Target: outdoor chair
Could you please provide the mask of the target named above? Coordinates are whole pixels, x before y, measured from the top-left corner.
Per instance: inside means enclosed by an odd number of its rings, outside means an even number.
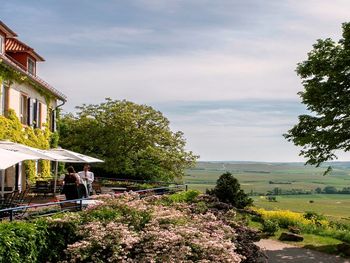
[[[71,211],[76,211],[80,210],[80,206],[76,202],[72,201],[74,202],[70,202],[60,203],[61,211],[68,211],[73,212]],[[66,201],[66,199],[65,195],[58,195],[57,194],[56,199],[58,202],[65,201]]]
[[[31,189],[27,188],[25,190],[18,194],[17,198],[13,201],[14,206],[22,206],[26,203],[30,203],[31,202],[26,202],[28,197],[28,194],[30,190]]]
[[[63,180],[57,180],[56,185],[56,193],[54,194],[59,193],[62,191],[63,185]],[[54,190],[54,188],[55,180],[51,180],[50,183],[50,189],[52,193]]]
[[[15,200],[17,199],[19,195],[19,191],[15,191],[5,196],[5,198],[1,204],[0,205],[0,209],[4,209],[11,208],[15,206],[14,201]],[[0,219],[3,218],[9,217],[10,216],[10,212],[8,211],[4,212],[0,212]]]
[[[99,182],[94,181],[93,183],[92,181],[92,188],[96,195],[97,194],[102,194],[102,190],[101,185]]]
[[[48,193],[50,193],[51,192],[49,182],[45,181],[36,181],[36,184],[34,189],[33,192],[37,194],[44,194],[45,197]]]
[[[11,193],[6,195],[5,198],[0,205],[0,209],[2,209],[9,208],[14,206],[14,201],[18,198],[19,194],[19,191],[16,190]]]

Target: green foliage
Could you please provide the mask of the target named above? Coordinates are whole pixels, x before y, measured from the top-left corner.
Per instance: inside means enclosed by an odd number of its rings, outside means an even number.
[[[305,216],[303,217],[309,220],[313,220],[317,222],[318,221],[322,220],[326,220],[326,217],[313,211],[306,211],[303,216]]]
[[[200,193],[199,191],[195,190],[190,190],[188,191],[184,191],[173,194],[166,197],[166,199],[173,203],[177,203],[184,202],[189,203],[193,202]]]
[[[97,221],[104,222],[108,222],[116,220],[116,219],[121,217],[122,213],[119,211],[115,209],[108,207],[103,207],[100,209],[98,209],[87,212],[83,214],[83,222]]]
[[[0,224],[0,262],[19,263],[26,262],[30,263],[32,262],[36,262],[42,247],[46,247],[45,241],[44,232],[39,229],[35,224],[24,222],[15,222],[7,223],[5,222]]]
[[[279,226],[278,222],[271,220],[264,220],[262,224],[262,231],[267,234],[271,236],[272,236],[280,229]]]
[[[105,160],[103,167],[107,172],[111,172],[119,175],[140,178],[148,180],[159,180],[170,181],[180,177],[184,174],[184,169],[192,166],[197,158],[192,152],[188,152],[184,149],[186,143],[182,132],[172,132],[169,127],[169,121],[165,118],[161,112],[155,110],[149,106],[136,104],[125,100],[121,101],[108,99],[104,102],[97,105],[85,105],[76,108],[80,111],[75,116],[72,114],[65,115],[61,120],[59,125],[60,135],[60,143],[62,147],[87,154],[99,157]]]
[[[11,83],[16,82],[20,84],[26,84],[32,87],[42,95],[45,99],[47,104],[53,99],[54,99],[53,95],[40,85],[36,82],[31,79],[27,76],[19,71],[13,69],[7,65],[1,60],[0,61],[0,82],[3,81],[7,81]]]
[[[9,110],[8,117],[0,116],[0,140],[10,140],[10,141],[42,149],[50,149],[50,136],[53,134],[47,128],[43,130],[41,129],[34,129],[31,127],[23,127],[23,126],[13,110]],[[35,177],[35,163],[32,161],[26,161],[24,163],[28,178],[30,182],[34,182],[36,178]],[[42,172],[41,176],[44,178],[50,177],[50,161],[41,161],[42,167]]]
[[[338,193],[338,190],[333,186],[327,186],[323,189],[324,193],[329,194],[334,194]]]
[[[217,181],[215,188],[211,190],[207,190],[208,194],[214,195],[222,202],[228,203],[233,205],[235,207],[239,208],[243,208],[251,204],[252,204],[253,200],[247,196],[241,188],[239,183],[237,179],[232,176],[232,174],[227,172],[227,173],[222,174]]]
[[[79,239],[77,231],[78,227],[80,224],[80,217],[72,214],[67,214],[59,215],[52,218],[46,218],[35,221],[31,224],[35,224],[42,235],[42,244],[40,248],[37,261],[32,262],[58,262],[64,254],[64,249],[66,249],[68,244],[73,243]]]
[[[292,141],[295,145],[303,147],[300,154],[307,158],[307,164],[318,166],[325,161],[336,159],[335,150],[350,151],[350,145],[348,142],[350,126],[350,112],[349,108],[350,100],[350,72],[348,68],[350,61],[350,23],[343,23],[343,37],[337,43],[328,38],[324,40],[319,40],[313,46],[313,50],[308,53],[308,59],[301,63],[299,63],[296,71],[301,78],[305,90],[299,93],[302,99],[302,103],[305,104],[312,114],[299,116],[299,123],[291,129],[284,135],[287,140]],[[330,172],[329,168],[326,172]]]

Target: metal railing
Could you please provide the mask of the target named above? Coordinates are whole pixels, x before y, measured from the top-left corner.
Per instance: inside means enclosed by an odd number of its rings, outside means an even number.
[[[180,185],[178,182],[174,182],[158,181],[145,180],[137,179],[118,178],[101,177],[95,177],[97,182],[100,182],[105,180],[108,181],[125,182],[143,183],[156,184],[167,184],[167,185],[171,184]]]
[[[36,204],[14,207],[7,208],[3,209],[0,209],[0,220],[4,218],[8,219],[13,222],[16,213],[21,212],[21,211],[25,213],[28,209],[32,209],[45,207],[56,206],[60,206],[62,210],[55,212],[58,213],[66,210],[62,209],[62,205],[69,203],[76,203],[75,209],[76,208],[80,209],[78,210],[83,210],[84,206],[84,200],[96,200],[92,197],[87,197],[89,198],[84,198],[69,200],[54,202],[49,202],[41,204]],[[183,190],[187,191],[187,185],[173,185],[175,186],[161,187],[131,191],[134,193],[138,193],[142,197],[148,193],[152,193],[155,195],[162,195],[168,193],[172,190],[177,189],[175,190],[183,191]],[[111,192],[111,197],[119,194],[112,194]],[[74,209],[74,206],[70,207]],[[121,194],[123,193],[118,193]]]

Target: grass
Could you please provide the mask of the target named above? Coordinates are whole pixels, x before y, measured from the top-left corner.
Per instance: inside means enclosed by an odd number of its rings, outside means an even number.
[[[338,255],[339,253],[337,250],[337,245],[343,243],[343,242],[334,238],[330,237],[326,237],[313,234],[303,234],[305,233],[301,234],[304,238],[304,240],[300,242],[283,241],[283,243],[285,243],[299,247],[306,248],[330,254]],[[256,222],[249,220],[248,225],[250,227],[259,230],[263,229],[262,228],[262,224],[258,222]],[[274,240],[278,240],[278,239],[282,232],[288,232],[288,230],[286,229],[281,229],[274,234],[276,235],[269,237]]]
[[[333,186],[339,189],[350,186],[350,166],[346,163],[338,163],[334,165],[334,169],[332,175],[323,176],[324,168],[317,168],[310,166],[305,166],[300,163],[234,163],[212,162],[199,162],[195,168],[187,170],[184,180],[188,185],[189,189],[198,190],[202,192],[215,186],[216,182],[220,175],[226,171],[231,172],[239,181],[243,189],[248,193],[252,192],[265,193],[272,190],[277,187],[283,190],[299,189],[304,190],[313,190],[318,187]],[[258,197],[254,197],[255,205],[267,209],[287,209],[298,212],[313,211],[327,216],[337,220],[350,220],[350,195],[304,195],[282,196],[277,197],[277,202],[269,202]],[[308,203],[311,199],[315,203]],[[278,183],[271,184],[270,181]]]
[[[301,195],[281,196],[277,196],[277,202],[271,202],[267,201],[265,197],[253,197],[255,206],[263,208],[270,210],[274,210],[278,209],[289,210],[297,212],[313,211],[326,216],[332,220],[341,221],[350,221],[350,195],[314,194],[316,195]],[[308,202],[311,200],[315,202],[312,203]]]
[[[331,237],[325,237],[312,234],[301,234],[304,238],[304,240],[300,242],[298,242],[282,241],[285,243],[300,247],[307,248],[318,251],[330,254],[335,254],[335,255],[339,254],[337,250],[337,245],[342,243],[342,241],[340,241]],[[278,239],[282,232],[288,231],[284,229],[280,229],[273,237],[270,238],[277,240],[279,240]]]

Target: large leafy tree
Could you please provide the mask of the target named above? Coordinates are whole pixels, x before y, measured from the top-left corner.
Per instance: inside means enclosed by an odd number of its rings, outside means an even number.
[[[343,23],[343,36],[337,43],[331,39],[319,40],[313,46],[313,50],[308,53],[308,58],[297,66],[297,74],[301,77],[304,90],[299,94],[311,115],[303,115],[299,116],[299,122],[283,136],[296,145],[302,147],[300,154],[307,158],[307,164],[319,166],[323,162],[336,159],[336,150],[349,151],[350,147],[350,23]]]
[[[60,124],[60,146],[104,159],[103,169],[109,172],[123,176],[137,177],[142,179],[171,180],[181,177],[184,173],[184,169],[193,165],[198,157],[191,152],[185,150],[186,142],[181,131],[172,132],[169,127],[169,122],[160,111],[155,110],[149,106],[136,104],[132,102],[107,99],[103,103],[95,105],[85,105],[77,107],[78,111],[75,115],[69,114],[62,117]]]

